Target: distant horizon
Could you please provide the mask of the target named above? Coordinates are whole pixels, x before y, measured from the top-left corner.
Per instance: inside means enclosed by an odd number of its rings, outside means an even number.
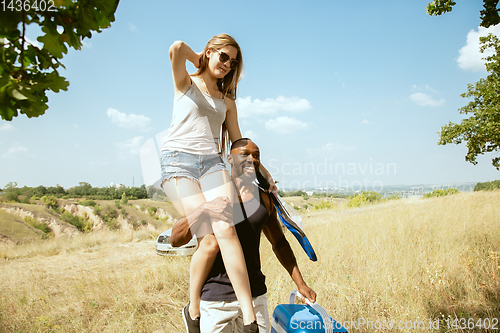
[[[498,179],[491,179],[493,180],[482,182],[484,181],[470,182],[452,182],[434,183],[402,184],[384,185],[383,188],[404,187],[410,187],[425,186],[429,187],[436,186],[464,185],[466,185],[481,183],[486,183],[495,181]],[[79,184],[67,187],[63,186],[59,184],[51,185],[45,185],[41,184],[34,186],[23,185],[18,183],[16,188],[23,188],[24,186],[34,188],[41,186],[47,188],[60,186],[67,190],[71,188],[79,186]],[[315,189],[319,190],[326,189],[321,187],[311,188],[313,187],[292,188],[288,187],[280,188],[278,182],[278,190],[290,191],[293,190],[298,190]],[[122,186],[131,188],[132,187],[140,187],[144,185],[148,187],[146,184],[142,183],[143,184],[132,186],[128,186],[124,184],[114,184],[114,186],[118,188]],[[113,182],[106,186],[95,186],[88,182],[82,182],[84,183],[88,183],[94,188],[112,187]],[[334,189],[330,188],[329,187],[329,191],[344,189],[349,189],[349,187],[342,187]],[[5,186],[9,184],[10,182],[0,187],[0,191],[5,190]]]

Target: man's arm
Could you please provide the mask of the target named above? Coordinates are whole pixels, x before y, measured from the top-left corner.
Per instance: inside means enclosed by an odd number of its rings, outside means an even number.
[[[312,302],[316,302],[316,294],[312,289],[308,287],[303,278],[300,271],[294,254],[290,246],[283,233],[281,225],[278,219],[276,208],[274,206],[271,199],[269,197],[269,202],[270,218],[267,224],[263,228],[263,232],[271,244],[274,252],[276,256],[284,268],[286,269],[297,286],[299,292]],[[261,195],[269,196],[266,194],[261,192]]]
[[[186,217],[183,217],[176,221],[172,228],[172,232],[170,238],[170,242],[173,247],[179,247],[188,243],[193,238],[191,230],[196,230],[201,222],[210,223],[210,218],[216,219],[218,221],[225,221],[231,224],[232,220],[232,208],[230,200],[226,197],[218,197],[213,200],[202,204]]]

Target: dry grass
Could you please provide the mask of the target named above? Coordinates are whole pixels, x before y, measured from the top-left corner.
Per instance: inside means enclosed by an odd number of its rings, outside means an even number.
[[[318,301],[338,321],[361,318],[391,321],[446,318],[446,316],[499,317],[500,303],[500,191],[462,194],[424,200],[402,200],[359,209],[311,212],[305,220],[306,230],[319,258],[315,264],[308,259],[294,240],[289,237],[305,279],[318,294]],[[134,233],[108,232],[81,235],[72,239],[62,238],[17,245],[1,245],[0,280],[0,332],[183,332],[183,326],[180,311],[188,299],[189,258],[167,258],[154,254],[154,233],[139,231]],[[274,257],[267,241],[262,241],[263,269],[267,279],[270,314],[277,304],[286,302],[288,292],[295,287]]]
[[[471,318],[499,318],[500,306],[500,191],[493,192],[465,193],[441,198],[391,201],[381,205],[334,212],[325,210],[310,213],[310,217],[305,220],[306,232],[319,257],[316,263],[309,261],[294,241],[292,245],[299,258],[299,264],[307,282],[319,294],[319,303],[338,321],[356,321],[360,318],[397,323],[402,320],[433,320],[460,317]],[[280,278],[284,271],[275,269],[276,261],[272,256],[267,256],[264,265],[268,278],[270,310],[276,305],[285,302],[288,291],[294,287],[290,281]]]
[[[165,258],[157,256],[154,252],[154,234],[143,231],[131,233],[103,231],[98,233],[82,235],[72,239],[64,238],[52,239],[27,245],[11,246],[2,246],[1,250],[6,258],[1,264],[0,284],[0,332],[151,332],[156,331],[179,332],[183,326],[179,308],[187,302],[186,294],[189,258]],[[18,254],[24,250],[28,253],[24,257]],[[38,245],[40,249],[38,253],[33,249]]]
[[[21,217],[17,215],[10,214],[0,209],[0,235],[4,235],[9,239],[9,243],[12,242],[20,242],[18,243],[29,242],[35,240],[39,238],[39,231],[25,223]]]

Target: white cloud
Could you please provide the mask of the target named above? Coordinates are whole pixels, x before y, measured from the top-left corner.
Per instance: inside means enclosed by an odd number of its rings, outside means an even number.
[[[254,132],[250,130],[248,130],[244,132],[243,137],[249,138],[253,140],[258,140],[259,136]]]
[[[412,90],[415,91],[426,91],[434,93],[439,93],[438,91],[433,88],[429,85],[428,84],[422,85],[418,85],[418,86],[414,84],[412,87]]]
[[[464,70],[469,70],[475,72],[485,71],[484,60],[481,59],[493,54],[493,50],[488,49],[483,53],[479,53],[480,44],[479,37],[485,36],[489,33],[492,33],[496,35],[500,35],[500,24],[495,26],[487,28],[481,27],[478,28],[478,31],[472,30],[468,32],[466,45],[459,50],[459,56],[457,60],[457,63],[460,68]]]
[[[252,100],[250,96],[237,99],[238,116],[243,118],[248,117],[254,117],[257,115],[266,115],[273,114],[280,110],[283,111],[295,113],[302,112],[313,108],[308,100],[295,97],[287,97],[279,96],[276,98],[267,98],[263,100],[256,99]]]
[[[137,136],[133,138],[116,144],[119,150],[118,153],[120,159],[123,160],[133,156],[138,156],[140,151],[141,146],[144,144],[145,140],[146,139],[142,136]]]
[[[365,125],[369,124],[369,121],[365,119],[361,121],[361,124]]]
[[[430,96],[424,93],[414,93],[410,95],[410,99],[415,103],[418,105],[423,106],[430,106],[435,107],[440,106],[445,104],[445,101],[442,97],[439,101],[434,99]]]
[[[128,23],[129,30],[132,31],[137,31],[137,29],[136,25],[132,23]]]
[[[265,128],[268,130],[272,130],[280,134],[292,134],[302,130],[306,130],[309,129],[309,124],[300,121],[294,118],[283,116],[275,119],[268,120],[265,124]]]
[[[15,130],[15,128],[12,124],[8,123],[2,123],[4,124],[0,125],[0,131],[7,131],[5,132]]]
[[[111,119],[112,123],[116,124],[120,127],[132,130],[139,130],[146,131],[151,129],[149,126],[151,119],[145,116],[141,115],[132,114],[128,115],[112,108],[108,108],[107,113],[108,117]]]
[[[339,143],[330,142],[318,148],[312,148],[306,149],[306,152],[311,156],[337,155],[337,154],[345,152],[355,151],[357,148],[354,146],[346,146]]]
[[[2,155],[3,158],[10,158],[22,155],[28,151],[28,149],[24,147],[17,144],[16,144],[10,148],[7,152]]]

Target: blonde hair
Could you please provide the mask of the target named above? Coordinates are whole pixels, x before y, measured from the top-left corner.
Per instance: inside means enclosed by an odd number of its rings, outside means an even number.
[[[226,46],[233,46],[237,51],[236,61],[238,61],[238,66],[235,68],[230,70],[224,77],[217,80],[217,86],[219,90],[224,96],[234,100],[236,99],[237,85],[241,79],[243,71],[243,62],[241,50],[234,38],[227,34],[220,34],[211,38],[203,49],[200,59],[200,65],[197,71],[192,75],[197,76],[203,73],[208,67],[209,60],[206,54],[208,49],[218,50]],[[224,152],[229,151],[229,142],[227,129],[225,121],[223,122],[220,139],[220,148],[222,156],[224,156]]]
[[[233,46],[237,51],[237,55],[236,60],[238,60],[238,66],[235,68],[230,70],[224,77],[217,80],[218,89],[222,92],[224,96],[235,100],[236,98],[237,85],[240,80],[242,75],[243,65],[241,50],[237,42],[229,34],[220,34],[211,38],[203,49],[200,59],[200,65],[197,71],[192,75],[197,76],[203,73],[207,69],[209,60],[206,54],[207,49],[218,50],[226,46]]]

